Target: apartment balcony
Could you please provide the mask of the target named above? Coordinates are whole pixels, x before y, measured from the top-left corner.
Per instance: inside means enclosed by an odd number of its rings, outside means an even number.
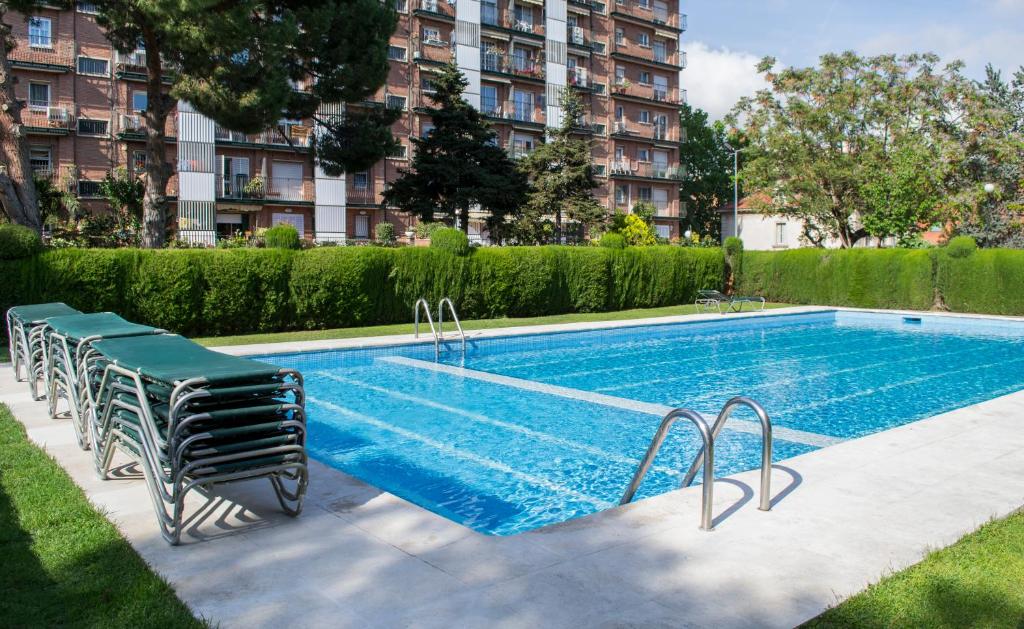
[[[610,160],[608,170],[612,178],[632,178],[654,180],[663,180],[676,181],[682,179],[683,172],[680,167],[632,160]]]
[[[509,55],[504,52],[481,50],[481,71],[490,73],[501,74],[543,83],[545,75],[543,58],[537,57],[526,57],[514,55]]]
[[[431,17],[448,21],[454,21],[455,17],[455,7],[454,2],[449,2],[445,0],[419,0],[414,5],[414,14],[426,17]]]
[[[682,103],[680,89],[641,83],[633,83],[629,81],[618,81],[611,86],[611,91],[614,96],[647,102],[663,103],[667,106],[677,107]]]
[[[614,121],[611,136],[623,139],[632,139],[645,141],[655,144],[667,144],[676,145],[679,141],[677,128],[662,124],[636,123],[624,121]]]
[[[536,150],[536,146],[529,146],[522,144],[516,143],[508,146],[506,150],[510,158],[514,160],[520,160],[530,155]]]
[[[375,208],[385,207],[384,193],[387,188],[387,182],[381,180],[371,179],[367,181],[358,181],[351,175],[347,178],[349,183],[346,192],[346,205],[350,207]]]
[[[506,32],[544,38],[545,28],[543,21],[535,21],[532,16],[516,16],[514,12],[494,6],[481,4],[480,10],[481,27],[498,29]]]
[[[611,52],[613,57],[635,62],[648,64],[658,67],[677,69],[685,67],[685,52],[681,57],[674,49],[658,48],[642,45],[636,42],[625,40],[619,41],[613,41]]]
[[[218,201],[260,204],[309,204],[314,202],[314,182],[312,178],[296,178],[251,176],[240,174],[229,177],[216,176],[216,197]]]
[[[591,49],[591,43],[584,28],[579,26],[567,26],[567,41],[568,45]]]
[[[514,126],[523,126],[537,128],[543,128],[546,120],[546,113],[543,107],[536,106],[532,103],[507,101],[500,103],[493,101],[482,101],[481,108],[483,115],[494,120],[509,122]]]
[[[290,150],[295,149],[308,150],[313,140],[312,127],[304,125],[291,124],[253,134],[246,134],[226,129],[218,125],[215,130],[215,141],[222,144],[243,145],[266,149]]]
[[[663,27],[667,27],[672,30],[680,32],[686,29],[680,26],[680,17],[678,13],[673,12],[662,9],[655,10],[652,0],[615,0],[614,4],[610,4],[611,16],[645,24],[652,24]]]
[[[15,47],[9,51],[8,57],[12,67],[48,72],[65,73],[73,71],[75,62],[74,58],[75,50],[73,41],[62,41],[55,38],[35,35],[17,37]]]
[[[21,116],[22,123],[25,128],[26,133],[37,135],[68,135],[75,125],[75,106],[73,102],[67,101],[31,102],[31,100],[22,111]]]
[[[590,81],[589,74],[586,68],[576,66],[578,67],[568,68],[568,82],[570,86],[576,87],[582,89],[589,89],[590,85]]]
[[[117,137],[123,140],[130,140],[145,141],[146,133],[148,126],[145,116],[139,112],[123,112],[116,115],[114,128]],[[177,135],[177,120],[175,115],[169,115],[166,120],[164,131],[165,140],[173,141]]]
[[[446,64],[450,62],[454,59],[454,48],[451,42],[440,40],[425,40],[414,49],[413,56],[414,61],[418,63],[441,64]]]

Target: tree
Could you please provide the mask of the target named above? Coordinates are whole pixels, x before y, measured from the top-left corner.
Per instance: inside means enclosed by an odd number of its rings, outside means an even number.
[[[433,81],[436,92],[430,97],[436,105],[428,110],[435,127],[425,138],[413,138],[414,155],[409,169],[402,169],[399,177],[384,194],[386,201],[418,216],[422,221],[431,222],[437,213],[458,221],[458,226],[467,234],[470,207],[477,206],[487,214],[487,227],[492,236],[500,241],[505,231],[507,217],[515,215],[525,200],[528,184],[507,154],[497,143],[496,135],[476,109],[461,98],[468,83],[453,63],[440,68]]]
[[[767,57],[757,66],[770,86],[753,97],[741,99],[727,120],[735,126],[742,121],[751,150],[740,176],[761,211],[792,215],[805,221],[810,231],[838,238],[843,247],[850,247],[873,230],[878,235],[890,228],[901,236],[932,219],[935,191],[931,183],[943,180],[943,158],[955,150],[955,132],[972,86],[961,74],[962,64],[955,62],[938,69],[939,58],[932,54],[888,55],[866,58],[848,52],[821,56],[819,67],[775,70],[775,60]],[[902,180],[879,176],[892,171],[895,166],[903,170]],[[929,170],[917,177],[907,169],[915,166]],[[922,180],[930,183],[921,189],[914,185]],[[889,216],[870,217],[881,209]],[[889,202],[899,202],[899,207],[887,207]]]
[[[556,242],[562,242],[563,218],[581,223],[590,231],[605,223],[608,212],[593,196],[592,191],[600,185],[595,178],[591,153],[591,142],[577,135],[576,130],[585,116],[585,107],[578,95],[572,89],[565,89],[561,100],[562,116],[561,124],[550,132],[549,139],[520,161],[520,168],[531,184],[531,190],[524,208],[517,240],[521,242],[544,242],[548,239],[543,228],[544,216],[554,216],[554,238]]]
[[[720,237],[721,225],[719,210],[727,201],[731,202],[733,194],[733,155],[727,144],[728,139],[725,124],[719,121],[709,123],[707,113],[700,109],[695,109],[683,103],[680,113],[680,124],[686,138],[681,151],[681,168],[684,175],[680,188],[680,198],[687,203],[687,221],[690,229],[702,235],[708,235],[716,240]]]
[[[28,142],[21,120],[21,112],[25,105],[16,98],[14,87],[17,81],[12,72],[9,55],[15,44],[11,34],[11,25],[6,22],[8,11],[15,10],[26,16],[45,6],[64,8],[66,3],[56,0],[47,2],[28,0],[0,1],[0,206],[10,221],[30,228],[38,232],[42,230],[43,220],[39,210],[39,201],[30,163]]]
[[[154,247],[163,245],[167,219],[167,185],[173,169],[167,158],[164,128],[177,99],[189,102],[195,109],[228,129],[249,133],[277,127],[281,118],[317,119],[327,131],[315,139],[314,151],[329,174],[368,167],[395,148],[388,128],[397,114],[381,110],[339,115],[337,111],[324,112],[323,104],[362,102],[387,80],[387,42],[398,20],[391,4],[372,0],[234,0],[187,0],[172,3],[143,0],[103,0],[96,2],[97,20],[116,49],[123,53],[145,50],[147,104],[145,194],[143,202],[143,246]]]

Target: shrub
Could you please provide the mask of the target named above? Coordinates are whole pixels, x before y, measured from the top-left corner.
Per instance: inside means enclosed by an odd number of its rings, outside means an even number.
[[[947,255],[953,258],[965,258],[969,256],[977,250],[977,244],[974,238],[967,236],[956,236],[949,241],[944,249]]]
[[[375,238],[377,242],[388,246],[396,244],[396,238],[394,224],[387,222],[380,222],[375,227]]]
[[[626,240],[622,234],[615,232],[607,232],[601,236],[598,244],[602,247],[613,249],[625,249],[626,245]]]
[[[652,225],[637,214],[630,214],[625,216],[625,223],[622,230],[622,234],[628,244],[634,246],[649,246],[657,243],[657,235],[655,230]]]
[[[726,271],[728,288],[734,292],[739,278],[742,273],[743,253],[744,248],[742,240],[734,236],[726,238],[723,245],[725,258]]]
[[[301,240],[296,228],[289,224],[282,223],[267,229],[264,235],[266,247],[270,248],[287,249],[300,249],[302,244]]]
[[[947,249],[948,256],[937,256],[936,285],[945,307],[953,311],[1005,315],[1024,315],[1024,265],[1024,250],[998,249],[980,249],[966,256],[955,256]]]
[[[455,228],[442,228],[434,231],[431,236],[431,247],[447,251],[453,254],[461,256],[467,255],[470,250],[468,238],[464,232]]]
[[[43,247],[40,235],[30,228],[15,224],[0,224],[0,260],[12,260],[29,257],[41,251]]]

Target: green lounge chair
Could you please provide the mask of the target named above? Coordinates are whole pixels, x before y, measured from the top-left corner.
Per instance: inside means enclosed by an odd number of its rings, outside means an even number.
[[[10,356],[15,373],[15,379],[22,382],[21,367],[25,367],[25,379],[28,381],[33,400],[41,400],[38,383],[46,378],[45,363],[45,345],[43,339],[46,318],[82,313],[77,310],[60,302],[51,303],[11,307],[6,314],[6,318]]]
[[[173,545],[179,543],[184,524],[184,499],[194,489],[206,490],[216,484],[268,477],[283,510],[290,515],[299,514],[308,482],[305,417],[301,375],[293,370],[283,370],[266,363],[215,353],[174,334],[99,340],[90,345],[96,353],[87,360],[86,370],[96,382],[96,412],[89,429],[98,472],[106,478],[115,452],[119,450],[141,464],[164,538]]]
[[[98,340],[158,334],[166,334],[164,330],[130,322],[111,312],[70,315],[48,318],[43,332],[46,350],[47,397],[51,419],[56,417],[60,401],[66,400],[79,445],[84,449],[89,449],[88,419],[95,411],[95,390],[89,386],[90,379],[86,369],[89,355],[95,351],[91,349],[91,344]]]

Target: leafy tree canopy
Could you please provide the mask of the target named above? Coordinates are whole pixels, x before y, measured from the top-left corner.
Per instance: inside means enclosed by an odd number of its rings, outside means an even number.
[[[728,138],[725,124],[719,121],[711,123],[706,112],[684,104],[680,112],[680,126],[684,134],[685,142],[680,152],[681,168],[684,175],[680,188],[680,199],[687,204],[687,222],[689,229],[698,234],[713,237],[716,241],[720,236],[721,226],[719,210],[723,205],[732,201],[733,193],[733,156],[728,144]]]

